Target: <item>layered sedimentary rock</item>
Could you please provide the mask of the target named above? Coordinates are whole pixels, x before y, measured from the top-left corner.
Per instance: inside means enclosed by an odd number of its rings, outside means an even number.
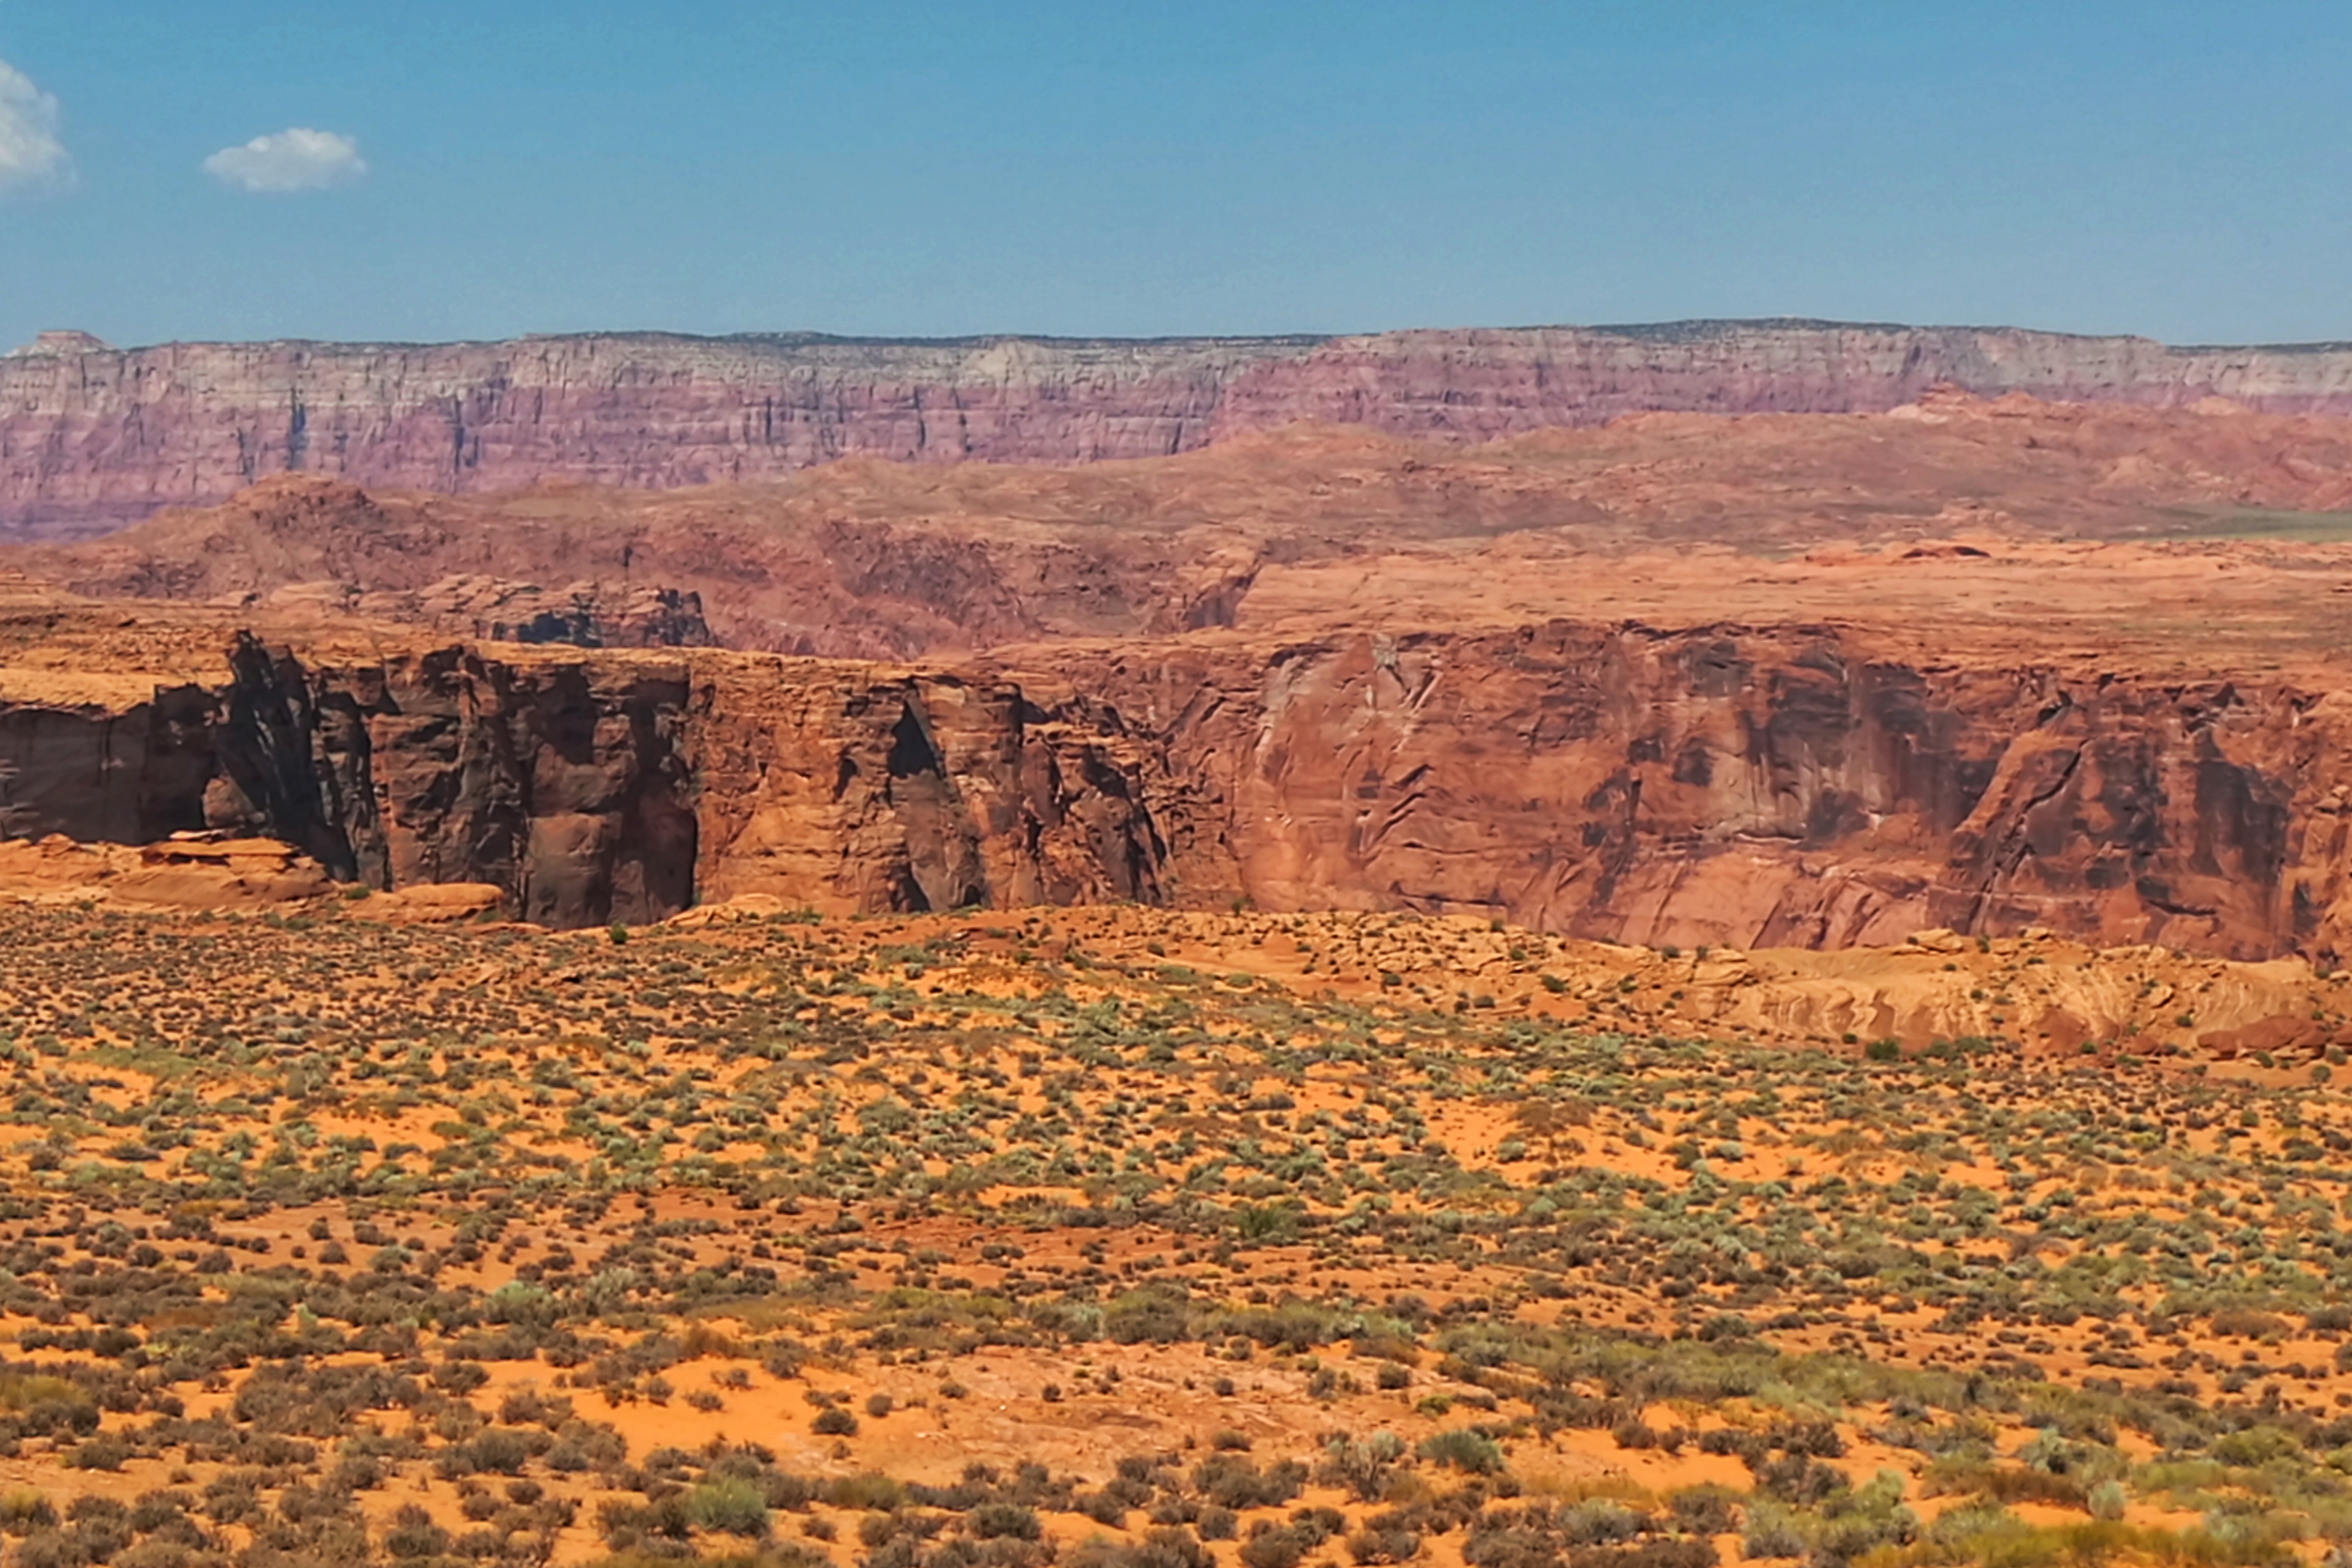
[[[1633,413],[1853,413],[1892,410],[1941,385],[1991,398],[2013,393],[2053,401],[2184,407],[2211,397],[2280,414],[2352,412],[2352,343],[2177,348],[2137,337],[2091,337],[2008,329],[1944,328],[1797,321],[1696,321],[1639,326],[1410,331],[1331,340],[1306,355],[1266,359],[1236,378],[1221,408],[1217,435],[1305,419],[1363,425],[1388,432],[1481,440],[1541,428],[1591,426]]]
[[[1988,542],[2155,540],[2352,510],[2352,419],[1979,399],[1940,392],[1890,415],[1647,416],[1596,430],[1552,431],[1469,447],[1298,425],[1175,458],[1058,468],[844,462],[772,486],[648,492],[556,486],[482,498],[373,490],[320,475],[277,475],[215,508],[173,510],[100,540],[0,552],[0,563],[79,595],[201,602],[254,614],[341,612],[420,626],[432,635],[620,646],[723,646],[834,657],[905,659],[1036,640],[1167,635],[1281,616],[1343,626],[1368,611],[1444,626],[1562,613],[1572,604],[1523,594],[1539,566],[1571,591],[1601,557],[1696,545],[1782,552],[1867,545],[1880,583],[1918,574],[1919,552],[1986,556]]]
[[[1331,636],[1267,650],[1195,645],[1110,654],[1066,676],[1116,707],[1133,733],[1164,749],[1166,770],[1193,786],[1188,842],[1213,852],[1178,869],[1196,896],[1225,890],[1272,909],[1398,909],[1489,914],[1541,929],[1651,944],[1831,947],[1896,942],[1923,928],[2001,934],[2042,925],[2101,943],[2155,942],[2238,957],[2352,953],[2352,703],[2290,684],[2118,679],[2095,668],[1964,668],[1831,626],[1672,630],[1559,623],[1506,635]]]
[[[1170,458],[1066,468],[846,462],[775,487],[654,494],[553,486],[488,499],[374,491],[320,475],[278,476],[219,508],[171,513],[103,542],[8,551],[0,603],[0,834],[137,844],[198,829],[283,839],[342,878],[386,888],[494,885],[513,913],[564,925],[646,918],[742,895],[868,910],[1094,900],[1468,911],[1590,936],[1690,947],[1885,943],[1927,928],[1997,935],[2039,925],[2105,943],[2151,941],[2238,957],[2352,955],[2344,649],[2352,646],[2352,419],[1977,398],[1944,392],[1882,415],[1655,416],[1472,448],[1300,426]],[[1713,329],[1619,340],[1682,353],[1796,340]],[[1518,360],[1482,342],[1458,373],[1504,376]],[[590,653],[470,637],[646,646]],[[1509,405],[1501,395],[1441,403],[1452,417]],[[2118,371],[2094,392],[2176,384]],[[1816,385],[1778,361],[1759,386]],[[1909,357],[1868,383],[1899,394]]]
[[[1823,412],[1891,409],[1941,384],[1986,394],[2183,406],[2212,396],[2273,412],[2352,412],[2352,346],[2176,349],[2138,338],[2086,338],[2015,331],[1762,321],[1395,333],[1359,337],[1122,341],[997,338],[919,342],[777,336],[709,340],[645,334],[535,338],[486,345],[184,344],[117,352],[78,334],[52,334],[0,362],[0,527],[16,538],[82,536],[172,505],[211,504],[274,472],[308,471],[422,490],[495,491],[553,477],[648,489],[768,479],[851,454],[915,461],[1077,462],[1180,453],[1231,435],[1304,419],[1357,424],[1396,435],[1480,439],[1647,410]]]
[[[747,893],[839,910],[1107,901],[1481,913],[1547,930],[1654,944],[1831,947],[1896,942],[1924,928],[2001,935],[2042,925],[2104,944],[2150,942],[2235,957],[2352,957],[2352,702],[2295,681],[2123,677],[2075,660],[2019,668],[1933,660],[1885,636],[1830,626],[1658,627],[1562,621],[1513,632],[1342,634],[1258,647],[1234,634],[1061,651],[1050,670],[958,671],[711,652],[585,654],[460,645],[362,657],[237,641],[226,678],[162,687],[136,704],[0,701],[0,833],[142,843],[197,828],[281,838],[340,878],[389,889],[451,882],[497,885],[520,916],[560,926],[646,920]]]
[[[312,471],[426,491],[508,489],[553,475],[610,485],[655,488],[775,477],[848,454],[933,460],[1066,461],[1182,451],[1205,442],[1226,382],[1253,360],[1310,348],[1308,339],[1086,343],[997,338],[928,344],[792,336],[706,340],[655,335],[593,335],[457,345],[191,344],[123,352],[45,343],[0,363],[0,521],[24,536],[78,533],[174,504],[210,504],[273,472]]]
[[[0,835],[143,843],[202,828],[268,836],[299,847],[335,878],[390,890],[455,882],[496,885],[520,917],[561,927],[661,919],[705,897],[758,891],[828,910],[931,909],[977,904],[1162,899],[1165,853],[1138,758],[1097,721],[1038,707],[1013,683],[818,661],[701,656],[496,654],[460,645],[363,659],[303,655],[246,637],[232,649],[226,679],[164,689],[126,706],[0,699]]]

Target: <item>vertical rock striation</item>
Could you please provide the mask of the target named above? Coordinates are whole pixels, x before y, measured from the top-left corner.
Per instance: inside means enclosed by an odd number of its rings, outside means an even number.
[[[923,910],[967,906],[1166,901],[1176,891],[1164,870],[1170,849],[1148,797],[1156,785],[1154,761],[1120,734],[1116,720],[1069,699],[1046,706],[1010,680],[748,657],[713,663],[697,692],[694,754],[703,830],[700,885],[710,899],[764,892],[824,909]]]
[[[1335,636],[1263,652],[1181,645],[1108,655],[1064,675],[1113,705],[1193,791],[1178,871],[1196,894],[1220,885],[1272,910],[1395,909],[1490,914],[1539,928],[1637,943],[1830,948],[1891,942],[1931,926],[1999,934],[2039,924],[2106,944],[2155,942],[2238,957],[2352,954],[2352,707],[2338,695],[2217,679],[2183,685],[2063,668],[1974,668],[1934,662],[1831,627],[1653,629],[1558,623],[1509,635]]]
[[[2352,958],[2352,700],[2289,682],[2139,678],[2056,663],[2019,668],[1933,660],[1886,637],[1829,626],[1658,627],[1560,621],[1512,633],[1334,635],[1257,649],[1229,637],[1056,649],[1045,673],[919,668],[699,650],[596,652],[453,645],[356,658],[238,640],[222,680],[166,687],[127,705],[0,698],[0,833],[141,843],[196,826],[282,838],[344,879],[391,889],[454,881],[496,883],[523,917],[559,927],[656,920],[698,902],[759,893],[835,912],[1106,901],[1480,913],[1549,930],[1649,944],[1817,947],[1888,943],[1931,926],[1993,935],[2041,925],[2107,945],[2150,942],[2236,957]]]
[[[1080,707],[1042,708],[1012,681],[738,655],[594,654],[497,657],[465,644],[355,660],[305,656],[245,636],[231,651],[226,681],[166,689],[126,708],[0,700],[0,834],[137,843],[202,827],[275,837],[300,847],[339,879],[390,889],[455,881],[497,884],[521,918],[562,928],[659,920],[701,900],[758,891],[834,912],[1169,898],[1165,846],[1150,807],[1148,765],[1108,716]]]

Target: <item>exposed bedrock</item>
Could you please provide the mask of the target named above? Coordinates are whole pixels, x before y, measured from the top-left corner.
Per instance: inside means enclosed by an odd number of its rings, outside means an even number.
[[[391,889],[450,881],[495,883],[523,919],[565,927],[659,919],[703,900],[759,891],[831,911],[1166,898],[1162,844],[1136,757],[1117,734],[1035,704],[1011,682],[747,656],[589,655],[515,660],[457,646],[359,662],[312,661],[247,638],[235,648],[226,682],[170,690],[126,710],[0,702],[0,833],[142,842],[199,826],[268,835],[299,846],[340,879]]]
[[[58,834],[79,840],[135,844],[204,826],[202,796],[217,763],[213,750],[215,696],[199,686],[158,689],[151,700],[128,708],[10,700],[0,693],[0,837],[32,837]]]
[[[1333,637],[1265,652],[1196,644],[1102,656],[1064,675],[1116,707],[1133,731],[1165,747],[1167,770],[1192,785],[1191,843],[1217,846],[1212,864],[1179,863],[1188,889],[1226,889],[1272,909],[1359,908],[1489,913],[1545,929],[1652,944],[1832,947],[1895,942],[1923,927],[1995,934],[2039,925],[2105,943],[2151,942],[2240,957],[2352,952],[2352,903],[2347,903],[2347,700],[2247,682],[2168,684],[2054,668],[1987,669],[1921,662],[1827,628],[1655,630],[1560,624],[1499,636]]]
[[[759,892],[835,911],[1110,901],[1487,913],[1549,930],[1653,944],[1832,947],[1895,942],[1924,927],[1998,935],[2038,925],[2105,944],[2147,942],[2242,958],[2352,956],[2352,699],[2274,681],[2171,681],[2066,667],[2000,668],[1942,661],[1836,626],[1658,628],[1559,623],[1513,633],[1332,637],[1255,647],[1234,634],[1039,650],[1049,668],[955,671],[705,650],[569,652],[461,645],[355,659],[238,642],[227,679],[166,688],[131,706],[0,701],[0,832],[137,842],[201,826],[285,838],[343,878],[394,889],[427,883],[494,882],[523,917],[564,927],[655,919],[697,903]]]
[[[637,489],[767,479],[852,453],[913,461],[1071,462],[1161,456],[1300,419],[1359,424],[1395,435],[1479,439],[1653,410],[1728,413],[1883,411],[1943,384],[1981,394],[2182,406],[2215,395],[2279,413],[2352,413],[2352,346],[2176,349],[2143,339],[2078,337],[2018,331],[1750,321],[1639,327],[1412,331],[1343,338],[881,341],[791,336],[698,339],[652,334],[583,335],[478,344],[185,343],[121,352],[64,333],[0,360],[0,527],[11,538],[79,538],[171,506],[209,505],[268,475],[301,470],[419,490],[489,491],[554,477]]]
[[[1170,790],[1153,758],[1119,733],[1117,721],[1066,695],[1044,700],[1012,680],[760,656],[732,656],[698,664],[688,753],[695,777],[701,838],[698,883],[706,900],[763,892],[831,910],[946,910],[963,906],[1169,901],[1180,892],[1167,877],[1171,847],[1154,807]]]

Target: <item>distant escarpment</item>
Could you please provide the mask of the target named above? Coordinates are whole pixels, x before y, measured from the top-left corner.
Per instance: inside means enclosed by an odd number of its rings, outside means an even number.
[[[1234,434],[1302,421],[1361,425],[1391,435],[1475,440],[1646,412],[1848,412],[1892,409],[1941,384],[1985,395],[2181,406],[2216,396],[2276,413],[2352,413],[2352,346],[2175,349],[2143,339],[2076,337],[2016,331],[1753,321],[1637,327],[1410,331],[1366,336],[1128,341],[996,338],[926,342],[777,336],[702,339],[646,334],[551,337],[480,344],[179,344],[118,352],[78,333],[54,333],[0,361],[0,537],[67,539],[99,532],[167,507],[214,504],[268,475],[298,470],[423,491],[490,491],[556,479],[645,489],[769,479],[848,455],[921,462],[1067,463],[1178,454]]]
[[[1293,425],[1177,457],[1060,468],[842,461],[774,484],[649,491],[557,484],[478,497],[375,489],[318,474],[273,475],[216,507],[172,510],[101,539],[0,549],[0,569],[82,597],[228,607],[263,623],[348,615],[420,628],[430,636],[618,647],[709,646],[870,660],[930,658],[1034,642],[1298,626],[1506,624],[1565,612],[1593,619],[1595,585],[1683,584],[1685,602],[1721,605],[1727,590],[1772,616],[1803,581],[1762,591],[1727,554],[1871,552],[1877,584],[1919,579],[1923,558],[1993,560],[1985,542],[2173,541],[2200,530],[2274,530],[2284,519],[2333,532],[2352,511],[2352,419],[1931,394],[1891,415],[1658,415],[1465,447],[1319,425]],[[1662,550],[1674,560],[1596,568],[1595,560]],[[2297,621],[2316,630],[2306,593],[2296,589]]]

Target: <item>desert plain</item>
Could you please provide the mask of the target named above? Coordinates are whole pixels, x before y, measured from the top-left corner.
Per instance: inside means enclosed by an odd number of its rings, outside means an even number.
[[[1937,385],[1855,406],[1634,412],[1532,429],[1265,421],[1087,462],[839,460],[737,483],[589,484],[556,469],[505,489],[291,471],[86,539],[59,521],[74,493],[141,510],[100,446],[36,497],[0,563],[0,1525],[10,1565],[709,1562],[809,1568],[1265,1568],[2340,1563],[2352,1537],[2352,419],[2206,393],[2146,407],[2094,381],[2046,400]]]

